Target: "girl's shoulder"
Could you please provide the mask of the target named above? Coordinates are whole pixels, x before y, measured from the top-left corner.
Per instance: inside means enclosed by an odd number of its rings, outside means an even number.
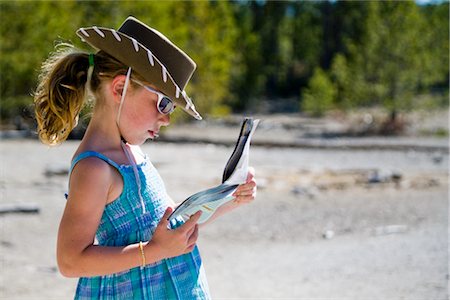
[[[71,192],[75,190],[84,191],[89,195],[97,195],[97,199],[106,198],[106,204],[114,200],[122,193],[123,183],[119,165],[102,153],[91,151],[86,151],[78,154],[74,157],[70,171],[69,190]]]
[[[77,176],[82,176],[88,179],[94,179],[109,178],[112,169],[119,169],[119,166],[113,161],[104,155],[100,153],[92,151],[87,151],[76,155],[72,161],[70,171],[70,177]]]

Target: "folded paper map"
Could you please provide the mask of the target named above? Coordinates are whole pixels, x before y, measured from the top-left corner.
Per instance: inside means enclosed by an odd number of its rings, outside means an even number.
[[[198,211],[201,210],[202,214],[198,222],[200,224],[205,222],[213,215],[217,208],[235,198],[232,195],[240,184],[245,183],[247,179],[249,158],[250,142],[253,134],[260,120],[254,120],[251,118],[245,118],[242,124],[240,134],[233,152],[228,161],[224,169],[222,180],[222,184],[206,190],[201,191],[189,197],[180,204],[172,213],[168,218],[172,228],[175,228],[181,224]]]

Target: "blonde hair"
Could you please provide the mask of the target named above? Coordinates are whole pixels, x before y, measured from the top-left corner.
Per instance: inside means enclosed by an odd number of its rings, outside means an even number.
[[[34,95],[35,112],[38,128],[38,134],[41,141],[48,145],[56,145],[61,143],[66,140],[72,130],[76,125],[78,117],[86,102],[89,61],[89,53],[79,50],[68,44],[58,44],[56,49],[42,65],[40,74],[38,78],[38,85]],[[125,75],[127,71],[128,67],[103,51],[95,53],[93,74],[90,80],[90,91],[97,98],[101,83],[102,78],[113,78],[119,75]],[[135,73],[133,77],[142,80],[140,76]]]

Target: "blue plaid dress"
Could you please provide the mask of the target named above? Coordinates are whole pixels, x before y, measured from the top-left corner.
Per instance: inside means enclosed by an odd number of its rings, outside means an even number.
[[[74,299],[210,299],[209,290],[204,270],[198,249],[196,246],[191,253],[172,258],[162,260],[142,268],[138,267],[118,273],[103,276],[80,278]],[[147,157],[143,163],[137,165],[138,172],[141,183],[141,194],[144,200],[147,211],[144,215],[138,193],[136,179],[132,166],[118,164],[99,153],[90,151],[82,153],[73,160],[72,167],[82,159],[93,156],[102,159],[117,169],[123,177],[124,185],[123,191],[119,198],[106,206],[96,233],[96,240],[99,245],[110,246],[121,246],[150,240],[160,220],[169,204],[169,199],[163,182],[157,171]]]

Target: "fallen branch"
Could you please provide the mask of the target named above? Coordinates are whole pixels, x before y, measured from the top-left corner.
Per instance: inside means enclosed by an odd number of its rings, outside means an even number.
[[[4,214],[13,213],[33,214],[37,214],[41,211],[38,205],[33,203],[13,203],[11,204],[0,204],[0,215]]]

